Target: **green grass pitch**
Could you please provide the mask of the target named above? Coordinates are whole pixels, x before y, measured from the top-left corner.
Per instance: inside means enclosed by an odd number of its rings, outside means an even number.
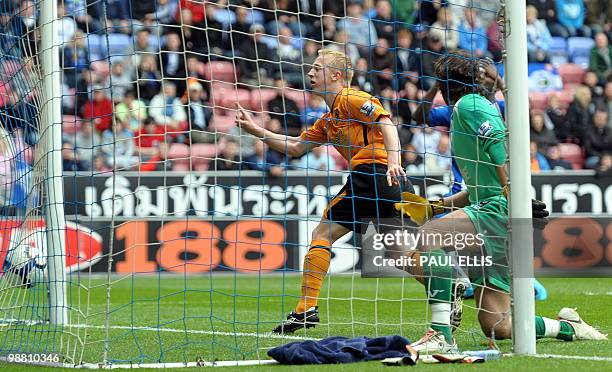
[[[65,353],[70,356],[80,356],[86,362],[99,362],[107,345],[108,360],[117,363],[148,363],[165,362],[266,359],[267,349],[296,339],[273,337],[269,332],[294,306],[299,290],[300,276],[272,274],[258,276],[215,274],[207,276],[157,276],[114,278],[111,290],[110,342],[105,346],[106,285],[104,280],[98,279],[71,286],[70,302],[81,302],[82,315],[73,314],[72,322],[78,325],[70,329],[72,336],[63,336]],[[356,274],[328,276],[319,305],[323,323],[316,328],[295,333],[295,337],[323,338],[329,336],[375,336],[399,334],[416,341],[426,330],[426,303],[423,288],[412,279],[362,279]],[[612,330],[612,319],[610,313],[612,278],[574,279],[549,278],[542,281],[549,291],[549,300],[537,303],[537,314],[553,317],[562,306],[577,306],[583,318],[606,333]],[[612,370],[612,361],[601,361],[570,359],[540,359],[529,357],[505,357],[498,361],[491,361],[479,366],[461,366],[467,368],[513,370],[520,368],[547,370],[577,366],[589,369]],[[39,325],[6,327],[0,330],[0,348],[6,351],[10,346],[23,345],[22,349],[37,345],[53,344],[59,337],[61,330]],[[612,341],[594,342],[564,342],[556,340],[540,340],[537,353],[572,356],[612,358]],[[459,346],[464,350],[483,349],[488,344],[479,330],[474,311],[474,300],[466,300],[464,321],[457,335]],[[8,371],[44,370],[44,368],[0,363],[0,369]],[[237,367],[242,370],[285,369],[279,366]],[[424,365],[419,367],[446,371],[458,366]],[[503,352],[511,352],[511,342],[502,340],[498,344]],[[360,364],[359,369],[380,368],[380,362]],[[354,369],[353,365],[337,366],[330,367],[336,371]]]

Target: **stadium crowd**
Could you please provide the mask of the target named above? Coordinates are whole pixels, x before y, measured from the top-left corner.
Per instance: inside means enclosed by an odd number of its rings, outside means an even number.
[[[63,156],[65,170],[105,172],[114,169],[147,171],[156,170],[255,169],[278,175],[285,169],[346,169],[346,163],[333,148],[324,147],[299,159],[290,159],[243,135],[233,124],[235,101],[254,111],[270,130],[297,135],[328,109],[323,101],[309,94],[305,76],[321,47],[343,50],[351,58],[355,71],[353,85],[380,98],[400,130],[407,170],[415,172],[449,171],[451,154],[447,132],[415,124],[427,122],[414,117],[425,92],[438,82],[431,78],[434,59],[454,49],[464,49],[476,56],[494,60],[503,74],[501,60],[504,47],[498,2],[483,0],[355,0],[339,1],[303,0],[107,0],[101,1],[63,0],[58,3],[58,35],[62,45],[64,136]],[[606,0],[527,0],[532,171],[593,168],[612,173],[612,8]],[[36,26],[39,13],[31,0],[23,0],[14,14],[3,13],[0,18],[3,35]],[[435,97],[433,106],[445,104],[440,96]],[[14,103],[4,101],[4,111]]]

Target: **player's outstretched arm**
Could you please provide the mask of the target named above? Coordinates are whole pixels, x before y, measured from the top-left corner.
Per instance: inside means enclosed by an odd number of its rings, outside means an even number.
[[[401,165],[401,147],[398,133],[395,125],[389,117],[385,116],[380,120],[381,129],[385,147],[387,154],[387,159],[388,163],[387,168],[387,180],[389,186],[395,185],[399,185],[399,178],[406,178],[406,174]]]
[[[315,144],[306,143],[299,137],[292,137],[272,132],[257,124],[249,113],[237,103],[238,111],[236,117],[236,122],[239,127],[248,133],[264,141],[270,148],[293,157],[299,157],[318,145]]]

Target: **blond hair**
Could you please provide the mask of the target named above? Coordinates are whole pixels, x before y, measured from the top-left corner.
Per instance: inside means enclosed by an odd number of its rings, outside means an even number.
[[[354,72],[351,60],[344,52],[328,49],[323,48],[318,51],[318,55],[321,57],[330,56],[329,60],[326,61],[326,65],[333,68],[337,69],[341,71],[343,75],[343,85],[348,86],[352,80]]]
[[[587,87],[583,85],[576,87],[574,96],[576,101],[584,108],[587,108],[591,101],[592,97],[591,93],[590,88]]]

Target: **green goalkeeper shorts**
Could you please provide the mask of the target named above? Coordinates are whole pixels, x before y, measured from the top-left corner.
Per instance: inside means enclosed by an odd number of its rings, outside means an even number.
[[[493,285],[506,292],[510,293],[510,278],[508,250],[509,239],[508,228],[508,203],[506,198],[500,195],[483,200],[476,204],[473,204],[463,208],[464,211],[468,216],[475,227],[477,234],[481,234],[484,241],[484,247],[481,254],[490,257],[490,266],[481,266],[468,268],[468,274],[472,283],[484,286],[487,285]]]

